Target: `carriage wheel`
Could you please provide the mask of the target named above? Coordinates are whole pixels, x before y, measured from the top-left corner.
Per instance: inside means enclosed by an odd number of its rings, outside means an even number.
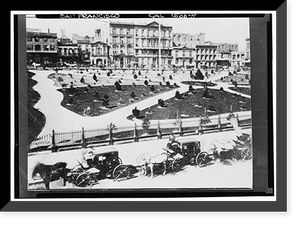
[[[174,159],[171,165],[172,170],[174,173],[180,171],[182,169],[183,165],[182,164],[182,160],[180,159]]]
[[[86,173],[83,173],[81,174],[77,177],[75,181],[75,185],[81,187],[85,187],[89,185],[91,180],[91,179],[90,175]]]
[[[207,166],[208,160],[208,153],[206,152],[203,152],[199,153],[196,157],[196,163],[199,167],[203,167]]]
[[[114,180],[117,180],[129,178],[131,175],[131,170],[128,166],[120,164],[119,166],[118,164],[118,166],[114,168],[113,172],[113,176]]]

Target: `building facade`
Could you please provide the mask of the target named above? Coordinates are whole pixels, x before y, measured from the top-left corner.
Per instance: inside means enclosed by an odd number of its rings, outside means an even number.
[[[238,52],[232,52],[231,55],[230,63],[231,61],[231,66],[236,68],[240,67],[244,67],[245,66],[246,52],[244,51],[236,51]]]
[[[173,65],[178,68],[184,68],[188,69],[193,68],[196,66],[195,61],[196,56],[196,52],[195,47],[189,47],[185,45],[176,46],[174,43],[173,48],[173,60],[172,65]]]
[[[30,30],[30,29],[26,31],[26,38],[27,58],[27,62],[30,63],[34,62],[37,63],[41,63],[45,65],[52,65],[56,63],[57,63],[57,53],[58,49],[57,44],[57,34],[55,33],[50,33],[50,31],[48,28],[48,32],[42,32],[39,30]]]
[[[196,65],[196,68],[215,68],[217,64],[217,45],[207,44],[204,44],[200,45],[196,45],[196,57],[195,61]]]
[[[194,34],[182,33],[174,33],[173,36],[173,41],[176,46],[178,46],[185,45],[190,47],[194,47],[197,45],[203,44],[205,41],[205,33]]]
[[[73,41],[66,36],[65,37],[64,30],[62,30],[62,32],[61,37],[57,39],[57,43],[58,49],[57,53],[58,57],[58,61],[62,64],[64,63],[75,64],[79,62],[78,45],[77,43],[73,43]]]
[[[251,59],[250,48],[250,38],[246,38],[246,51],[245,62],[245,66],[246,66],[250,67],[251,63]]]
[[[160,26],[161,33],[159,35],[159,24],[156,22],[152,22],[148,24],[139,24],[119,22],[110,23],[110,41],[112,62],[116,67],[125,68],[147,68],[151,69],[158,68],[159,62],[159,40],[160,38],[161,54],[161,61],[160,63],[163,68],[171,67],[172,57],[172,27],[163,25]]]

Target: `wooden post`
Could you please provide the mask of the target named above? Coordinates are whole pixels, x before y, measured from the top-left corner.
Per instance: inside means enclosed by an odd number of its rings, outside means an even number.
[[[138,142],[138,133],[136,123],[134,123],[134,141],[137,142]]]
[[[160,126],[160,123],[158,119],[157,133],[158,140],[159,139],[163,138],[162,137]]]
[[[237,124],[239,128],[239,121],[240,123],[239,118],[238,112],[236,115],[237,120]]]
[[[112,145],[113,145],[113,141],[114,143],[113,138],[113,128],[110,124],[109,129],[109,138],[108,136],[109,140],[109,144]]]
[[[221,118],[219,114],[218,119],[218,125],[219,131],[223,131],[222,130]]]
[[[82,127],[82,139],[81,140],[82,148],[86,148],[87,146],[84,133],[84,127]]]
[[[202,118],[200,115],[199,120],[198,136],[200,134],[203,134],[202,123]]]
[[[53,128],[52,133],[52,152],[57,152],[57,149],[55,141],[55,132]]]
[[[179,120],[179,135],[182,136],[183,136],[183,134],[182,121],[180,117]]]

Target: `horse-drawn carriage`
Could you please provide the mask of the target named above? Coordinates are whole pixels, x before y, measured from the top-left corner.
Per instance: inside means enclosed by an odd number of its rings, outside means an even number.
[[[119,157],[118,151],[113,148],[100,150],[90,151],[85,155],[85,162],[78,161],[78,165],[77,165],[71,169],[67,167],[67,162],[58,162],[53,165],[47,165],[42,163],[38,163],[34,168],[32,172],[32,178],[38,179],[42,179],[44,181],[46,189],[50,189],[50,182],[58,180],[61,178],[63,179],[63,186],[65,186],[67,181],[74,184],[79,187],[85,187],[94,184],[98,183],[99,180],[106,179],[112,179],[115,181],[132,178],[134,174],[138,172],[137,168],[132,165],[124,165]]]
[[[76,186],[83,187],[96,183],[100,180],[105,179],[113,179],[117,181],[132,178],[134,174],[138,172],[138,171],[134,166],[130,165],[123,165],[118,153],[115,149],[111,149],[107,151],[90,151],[85,155],[86,165],[78,161],[79,164],[72,169],[68,175],[68,180],[76,185]]]

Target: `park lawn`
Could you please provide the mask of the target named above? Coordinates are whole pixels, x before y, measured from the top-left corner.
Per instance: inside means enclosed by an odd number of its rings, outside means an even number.
[[[232,104],[232,110],[236,112],[239,111],[246,111],[251,110],[251,99],[243,97],[239,95],[226,92],[214,89],[209,89],[209,92],[212,96],[212,98],[203,98],[203,89],[198,89],[193,93],[189,91],[184,93],[183,99],[175,99],[175,96],[172,98],[165,101],[165,107],[161,107],[157,104],[145,109],[140,112],[141,115],[146,115],[151,120],[175,119],[179,117],[184,118],[193,118],[205,115],[205,108],[206,108],[208,116],[231,112],[230,111],[230,107]],[[211,105],[215,108],[215,111],[208,110]],[[132,120],[132,115],[127,118]]]
[[[28,104],[27,102],[28,108],[28,143],[30,143],[35,140],[42,130],[45,124],[46,120],[46,119],[43,113],[33,107],[38,101],[39,101],[40,97],[39,93],[34,90],[32,86],[35,86],[37,82],[31,78],[36,74],[28,71],[27,73],[28,91]]]
[[[114,85],[109,85],[107,86],[78,87],[77,86],[72,94],[71,88],[66,88],[58,89],[64,96],[63,100],[61,103],[62,106],[80,115],[84,115],[84,110],[88,107],[90,107],[90,111],[87,116],[97,116],[102,115],[116,109],[126,106],[130,104],[147,98],[166,91],[170,91],[170,87],[163,85],[154,85],[155,90],[153,93],[150,89],[150,85],[135,85],[137,86],[129,85],[121,85],[121,91],[117,91]],[[109,96],[109,105],[106,107],[103,106],[103,99],[106,94]],[[130,96],[133,91],[136,97],[134,99]],[[70,102],[71,97],[73,99],[73,103],[71,105]],[[99,97],[95,97],[96,91]]]
[[[247,87],[237,86],[239,87],[230,87],[228,88],[234,91],[239,92],[243,94],[250,95],[251,97],[251,88]]]

